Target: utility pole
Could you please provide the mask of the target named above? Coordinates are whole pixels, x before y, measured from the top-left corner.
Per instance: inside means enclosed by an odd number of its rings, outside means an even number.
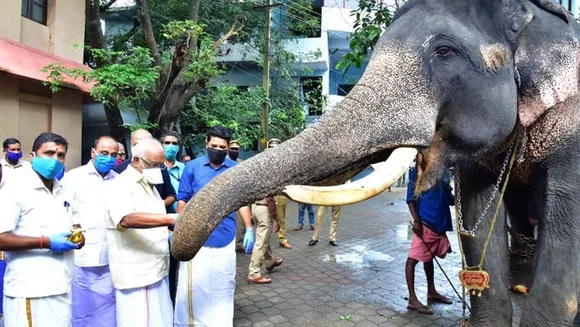
[[[262,102],[261,125],[262,132],[261,147],[262,152],[266,147],[267,141],[269,138],[268,128],[269,122],[270,86],[270,42],[271,8],[272,0],[267,0],[268,2],[266,9],[265,41],[264,50],[263,78],[264,98]]]
[[[268,126],[269,124],[270,84],[270,53],[271,19],[271,9],[278,6],[282,5],[281,3],[273,4],[271,0],[267,0],[267,5],[255,7],[258,9],[266,9],[265,37],[264,48],[263,80],[264,98],[261,104],[261,129],[260,150],[263,151],[266,147],[267,142],[269,138]]]

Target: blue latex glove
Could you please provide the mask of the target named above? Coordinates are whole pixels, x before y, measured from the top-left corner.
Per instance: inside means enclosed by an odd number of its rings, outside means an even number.
[[[245,253],[248,254],[252,252],[255,241],[254,228],[255,227],[248,227],[250,228],[246,228],[246,229],[243,241],[243,246],[245,249]]]
[[[77,249],[78,245],[69,241],[67,238],[71,235],[71,232],[65,232],[59,234],[53,235],[48,237],[50,241],[50,250],[51,250],[55,252],[66,252],[70,250]]]
[[[173,232],[170,232],[168,236],[168,242],[171,243],[173,236]]]

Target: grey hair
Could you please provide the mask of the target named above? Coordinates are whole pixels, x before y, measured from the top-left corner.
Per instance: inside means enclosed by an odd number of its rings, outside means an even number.
[[[131,147],[132,158],[143,158],[148,150],[154,147],[158,147],[162,149],[163,149],[163,147],[160,142],[156,139],[152,138],[146,138],[148,139],[143,139],[139,141],[139,143],[132,148]]]

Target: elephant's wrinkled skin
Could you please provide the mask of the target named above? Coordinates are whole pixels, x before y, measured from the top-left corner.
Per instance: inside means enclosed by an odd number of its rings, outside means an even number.
[[[539,238],[535,262],[533,287],[522,313],[521,326],[570,326],[577,312],[580,278],[580,116],[578,90],[579,26],[564,9],[545,0],[411,0],[399,10],[392,24],[378,42],[364,76],[342,103],[323,117],[318,124],[272,150],[261,154],[218,176],[191,200],[177,224],[171,250],[179,260],[191,259],[224,215],[248,203],[282,191],[283,187],[290,184],[310,184],[383,160],[397,147],[415,147],[426,155],[426,164],[422,168],[417,188],[426,190],[441,177],[445,168],[453,166],[460,172],[462,204],[466,228],[471,228],[490,197],[508,148],[518,130],[524,131],[522,143],[504,200],[506,210],[514,220],[527,220],[529,215],[539,220]],[[505,215],[502,211],[483,266],[490,273],[491,287],[480,297],[472,297],[471,325],[512,326],[512,308],[508,288],[508,256]],[[469,266],[478,261],[491,218],[489,214],[479,228],[475,238],[463,238]]]

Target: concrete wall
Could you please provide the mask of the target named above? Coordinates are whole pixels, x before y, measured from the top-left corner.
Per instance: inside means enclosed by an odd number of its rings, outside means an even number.
[[[10,74],[0,73],[0,125],[0,139],[3,140],[8,137],[17,137],[22,143],[22,148],[26,159],[29,159],[28,154],[31,150],[33,141],[41,132],[53,132],[61,135],[66,138],[69,143],[69,150],[67,154],[66,163],[67,170],[79,166],[81,162],[82,110],[82,93],[71,89],[64,89],[53,96],[40,82],[20,79]]]
[[[2,1],[2,10],[0,10],[0,36],[16,41],[35,48],[76,62],[81,63],[83,58],[83,50],[73,48],[74,44],[84,45],[85,11],[85,0],[47,0],[47,21],[46,25],[41,24],[22,16],[21,13],[22,0],[10,0],[8,1]]]

